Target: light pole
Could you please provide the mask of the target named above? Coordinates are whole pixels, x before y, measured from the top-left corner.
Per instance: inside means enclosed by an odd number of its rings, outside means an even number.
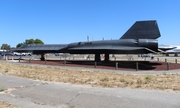
[[[89,36],[87,34],[87,41],[89,41]]]
[[[3,58],[5,59],[5,55],[4,46],[2,46],[3,52],[3,56],[4,54]]]

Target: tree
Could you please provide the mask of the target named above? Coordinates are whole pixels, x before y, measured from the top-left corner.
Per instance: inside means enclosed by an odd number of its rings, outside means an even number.
[[[37,39],[33,40],[35,39],[26,39],[25,42],[25,44],[45,44],[41,41],[43,40]]]
[[[16,49],[17,48],[25,44],[44,44],[44,42],[43,41],[39,39],[34,39],[36,40],[32,39],[26,39],[25,42],[21,43],[19,43],[16,45]]]
[[[33,43],[38,44],[43,44],[45,43],[41,41],[43,40],[37,39],[33,41],[35,42]]]
[[[2,44],[1,49],[6,50],[10,50],[11,46],[10,48],[10,45],[6,44]]]
[[[16,48],[20,47],[24,44],[22,43],[18,43],[16,46]]]
[[[25,44],[34,44],[34,39],[26,39],[25,42]]]

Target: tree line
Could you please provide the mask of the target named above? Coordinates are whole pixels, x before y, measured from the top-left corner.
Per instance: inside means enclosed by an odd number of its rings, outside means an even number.
[[[16,48],[23,46],[21,45],[32,44],[44,44],[44,42],[42,40],[38,39],[26,39],[24,42],[20,43],[19,42],[16,46]],[[1,49],[4,50],[9,50],[13,48],[14,47],[9,46],[11,45],[6,44],[2,44]]]

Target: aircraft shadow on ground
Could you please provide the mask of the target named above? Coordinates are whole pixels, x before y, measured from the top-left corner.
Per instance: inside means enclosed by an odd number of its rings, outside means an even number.
[[[118,63],[118,69],[121,70],[121,69],[124,70],[136,70],[137,68],[137,62],[138,64],[138,70],[154,70],[159,67],[164,67],[164,63],[158,62],[142,61],[112,61],[106,62],[102,61],[100,62],[96,62],[96,66],[97,68],[110,69],[116,69],[116,63]],[[66,60],[66,65],[69,66],[74,66],[89,67],[91,68],[95,66],[95,62],[94,61],[78,60]],[[58,65],[62,64],[61,65],[61,66],[64,65],[64,60],[47,60],[47,64]],[[43,64],[45,63],[42,61],[40,61],[44,63],[41,64]],[[19,60],[18,58],[17,60]],[[23,60],[22,58],[21,60]],[[50,62],[52,63],[49,63]]]
[[[132,69],[136,70],[137,68],[137,62],[138,64],[138,70],[152,70],[156,68],[158,66],[162,65],[162,63],[153,62],[145,61],[113,61],[105,62],[101,61],[103,62],[97,62],[96,64],[98,65],[95,67],[100,67],[104,68],[102,67],[116,68],[116,63],[118,63],[118,69],[124,69],[122,68],[129,70],[127,69]],[[89,66],[95,66],[95,63],[94,61],[67,61],[66,64],[73,64]]]

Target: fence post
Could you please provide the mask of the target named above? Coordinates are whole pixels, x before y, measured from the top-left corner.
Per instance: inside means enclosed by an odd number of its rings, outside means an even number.
[[[64,66],[66,66],[66,60],[64,60]]]
[[[158,63],[159,62],[159,58],[157,58]]]
[[[19,57],[19,63],[21,58],[22,57]]]
[[[45,58],[44,64],[46,64],[46,60]]]
[[[97,62],[95,62],[94,68],[96,68],[97,64]]]
[[[138,62],[136,62],[136,71],[138,71],[139,67],[138,66]]]
[[[167,62],[167,59],[165,57],[165,62]]]
[[[175,59],[175,63],[177,64],[177,59]]]
[[[116,70],[118,70],[118,62],[116,62]]]
[[[168,62],[167,63],[167,70],[170,70],[170,66]]]

